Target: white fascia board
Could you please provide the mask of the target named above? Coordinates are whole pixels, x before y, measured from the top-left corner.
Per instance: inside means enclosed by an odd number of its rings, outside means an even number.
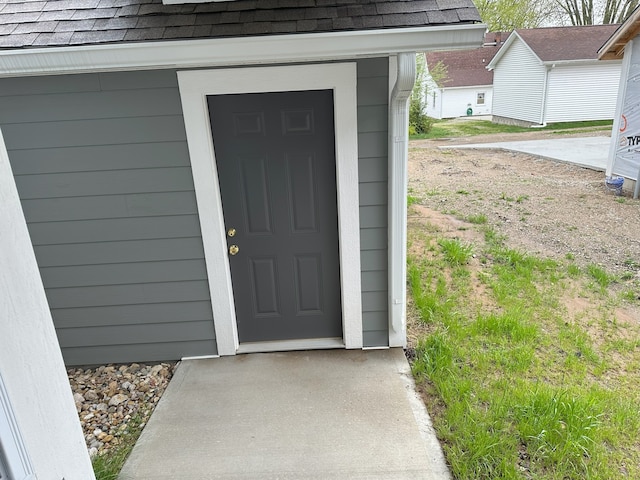
[[[518,39],[523,43],[526,48],[537,60],[542,66],[544,63],[539,57],[536,53],[526,41],[515,31],[507,38],[507,40],[503,45],[485,68],[489,70],[493,70],[496,66],[500,59],[506,52],[514,42]]]
[[[504,55],[516,38],[518,38],[522,41],[521,37],[516,33],[518,32],[514,31],[508,37],[507,39],[485,68],[489,70],[493,70],[503,55]]]
[[[362,57],[385,56],[393,53],[421,51],[427,49],[455,49],[476,47],[481,45],[486,26],[482,24],[427,27],[305,34],[213,39],[165,41],[154,42],[5,50],[0,50],[0,77],[132,70],[206,67],[304,62],[347,59]]]
[[[465,86],[447,87],[443,87],[442,90],[447,91],[457,90],[468,89],[480,89],[493,88],[493,84],[487,84],[483,85],[473,85]]]
[[[567,66],[590,65],[622,64],[622,59],[618,60],[609,60],[587,59],[577,59],[573,60],[566,60],[544,61],[542,65],[554,67]]]

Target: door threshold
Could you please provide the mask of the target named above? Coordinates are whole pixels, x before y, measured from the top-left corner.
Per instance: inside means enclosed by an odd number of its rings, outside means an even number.
[[[340,338],[321,338],[319,339],[304,339],[258,342],[248,342],[240,344],[236,351],[237,354],[254,353],[259,353],[283,351],[305,350],[324,349],[345,349],[344,339]]]

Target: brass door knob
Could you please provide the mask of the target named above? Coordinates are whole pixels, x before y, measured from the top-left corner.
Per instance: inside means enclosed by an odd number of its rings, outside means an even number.
[[[235,256],[239,251],[239,247],[236,245],[231,245],[229,248],[229,254],[233,256]]]

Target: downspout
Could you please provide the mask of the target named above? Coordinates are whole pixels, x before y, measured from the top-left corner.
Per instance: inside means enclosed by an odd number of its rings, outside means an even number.
[[[397,71],[395,84],[392,89],[389,104],[388,141],[388,286],[389,324],[389,347],[406,347],[406,240],[407,218],[407,191],[408,127],[408,101],[415,83],[416,71],[416,53],[398,53],[397,58]]]
[[[556,65],[545,65],[545,81],[543,86],[542,101],[541,110],[541,114],[538,128],[547,126],[546,119],[547,100],[548,90],[549,76],[550,70]]]

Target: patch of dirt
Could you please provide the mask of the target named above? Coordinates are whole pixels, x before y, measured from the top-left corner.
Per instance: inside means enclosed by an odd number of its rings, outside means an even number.
[[[617,197],[605,189],[603,173],[530,155],[496,150],[462,150],[437,148],[442,142],[420,140],[410,143],[409,166],[409,194],[418,200],[409,210],[410,228],[421,228],[473,244],[482,244],[482,231],[466,220],[471,216],[486,215],[487,225],[505,238],[508,246],[539,256],[564,261],[571,259],[580,268],[595,264],[619,279],[613,288],[621,291],[630,289],[640,299],[640,200],[634,200],[628,195]],[[603,322],[615,322],[619,325],[640,325],[640,307],[636,301],[604,313],[596,311],[598,307],[575,292],[568,292],[562,302],[568,318],[578,322],[595,342],[603,335],[601,323],[592,319],[610,317]],[[414,346],[416,338],[426,333],[420,329],[429,328],[409,317],[410,331],[409,344]],[[473,286],[471,295],[482,304],[484,285],[478,283]],[[528,139],[542,138],[551,134],[543,132],[526,132]],[[415,249],[427,249],[419,242],[409,243],[410,252],[416,254]],[[623,327],[615,335],[628,341]],[[504,140],[511,140],[523,134],[509,134]],[[482,143],[477,136],[467,142]]]
[[[435,211],[447,213],[456,218],[466,218],[472,215],[486,215],[489,224],[508,239],[511,246],[539,255],[558,259],[573,255],[578,265],[597,264],[611,273],[640,276],[640,202],[628,196],[616,197],[605,189],[603,173],[560,162],[540,158],[525,154],[493,150],[462,150],[437,148],[442,142],[428,140],[410,141],[409,178],[410,195],[417,197],[420,205]],[[502,138],[509,140],[526,135],[530,139],[547,137],[552,134],[545,132],[527,132],[523,134],[502,134]],[[455,143],[488,141],[491,136],[456,139]]]

